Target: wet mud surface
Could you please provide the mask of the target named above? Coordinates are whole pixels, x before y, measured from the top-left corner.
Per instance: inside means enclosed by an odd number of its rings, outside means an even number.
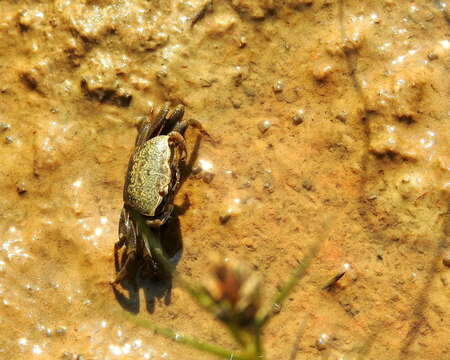
[[[264,333],[268,359],[289,359],[301,321],[310,314],[297,357],[303,359],[357,359],[371,345],[364,359],[450,359],[449,191],[450,187],[449,22],[448,7],[438,1],[334,1],[324,0],[138,1],[64,1],[0,1],[0,249],[0,359],[196,359],[209,357],[158,336],[125,320],[123,312],[138,313],[164,326],[225,346],[233,346],[227,332],[177,287],[164,282],[139,281],[139,291],[114,293],[109,283],[115,277],[113,252],[122,202],[124,175],[140,121],[166,101],[186,106],[186,117],[200,121],[214,140],[200,137],[195,128],[185,134],[194,169],[177,194],[175,204],[187,208],[171,221],[164,234],[174,251],[183,246],[177,269],[193,282],[204,280],[212,254],[245,260],[264,277],[264,295],[269,298],[329,225],[331,230],[308,274]],[[345,266],[348,271],[335,288],[321,291],[322,285]]]

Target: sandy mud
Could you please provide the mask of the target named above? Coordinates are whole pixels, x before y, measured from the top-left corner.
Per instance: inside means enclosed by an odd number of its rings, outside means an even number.
[[[450,239],[449,204],[450,195],[449,10],[444,1],[231,0],[227,1],[62,0],[50,1],[4,1],[0,4],[0,359],[207,359],[211,358],[137,327],[122,317],[125,312],[137,313],[157,323],[223,346],[235,346],[225,330],[176,286],[167,290],[167,283],[140,282],[139,292],[114,293],[109,283],[115,276],[113,252],[122,202],[124,176],[139,124],[165,101],[186,106],[186,117],[200,121],[214,140],[200,137],[197,129],[188,129],[186,139],[194,170],[185,181],[174,202],[180,206],[188,199],[189,207],[172,220],[167,239],[178,239],[184,248],[177,269],[194,283],[204,280],[212,254],[245,260],[264,277],[264,296],[268,299],[327,228],[331,229],[308,274],[264,332],[268,359],[289,359],[299,326],[308,313],[310,317],[298,349],[297,359],[357,359],[365,351],[365,359],[450,359]],[[321,291],[322,285],[345,266],[348,271],[335,288]]]

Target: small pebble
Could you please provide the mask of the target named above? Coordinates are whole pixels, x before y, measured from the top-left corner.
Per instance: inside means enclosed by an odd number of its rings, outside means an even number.
[[[284,85],[282,81],[283,80],[277,80],[273,86],[273,90],[275,93],[279,93],[283,91],[284,87]]]
[[[269,120],[263,120],[259,122],[257,126],[258,126],[259,131],[263,134],[270,128],[272,124],[271,123]]]
[[[59,336],[65,335],[67,331],[67,328],[64,326],[60,326],[55,329],[55,333]]]
[[[204,171],[202,177],[202,179],[205,183],[210,184],[213,179],[215,175],[214,173],[206,171]]]
[[[26,183],[22,181],[23,182],[18,183],[16,187],[18,194],[21,195],[25,194],[27,192],[27,188]]]
[[[447,253],[444,257],[442,261],[443,265],[446,265],[444,266],[450,267],[450,253]]]
[[[249,180],[247,180],[241,184],[239,188],[242,189],[249,188],[251,185],[251,181]]]
[[[4,140],[5,144],[10,144],[14,142],[14,138],[11,136],[6,136]]]
[[[234,85],[237,87],[241,85],[243,81],[247,78],[248,75],[244,69],[240,66],[235,66],[234,69],[235,73],[233,77],[234,79]]]
[[[314,187],[311,181],[309,180],[304,180],[302,184],[302,186],[305,190],[309,191],[313,191],[314,189]]]
[[[231,219],[231,214],[228,213],[228,214],[223,215],[219,216],[219,218],[220,224],[224,225],[225,224]]]
[[[0,122],[0,131],[2,131],[2,132],[7,130],[10,129],[11,126],[9,126],[11,125],[5,122]]]
[[[241,107],[242,103],[239,99],[234,98],[230,98],[230,102],[232,103],[233,108],[238,109]]]
[[[66,360],[85,360],[85,357],[83,355],[79,354],[75,354],[65,351],[62,355],[61,359]]]
[[[266,183],[263,185],[264,191],[268,192],[269,193],[273,193],[274,190],[273,187],[272,183],[268,183],[270,182]]]
[[[245,36],[241,36],[239,40],[239,48],[244,48],[247,44],[247,40]]]
[[[193,167],[191,171],[192,174],[195,175],[199,174],[202,170],[202,168],[198,165],[197,165]]]
[[[329,64],[320,64],[313,69],[313,77],[318,81],[324,81],[334,70],[333,66]]]
[[[343,123],[346,123],[348,118],[348,113],[345,111],[344,111],[340,112],[340,113],[336,115],[336,119]]]
[[[282,306],[280,304],[276,303],[275,302],[272,306],[272,310],[274,314],[277,314],[281,312]]]
[[[431,53],[427,55],[428,59],[431,61],[438,59],[438,55],[435,53]]]
[[[302,109],[300,109],[293,115],[292,120],[292,121],[294,125],[298,125],[304,122],[304,117],[305,111]]]
[[[167,77],[168,73],[167,69],[163,68],[162,69],[156,72],[156,78],[158,81],[162,81]]]
[[[330,338],[328,334],[321,334],[317,340],[316,341],[316,348],[321,351],[326,349],[327,346]]]

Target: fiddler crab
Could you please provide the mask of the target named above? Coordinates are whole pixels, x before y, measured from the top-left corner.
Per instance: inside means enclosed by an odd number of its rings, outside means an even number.
[[[115,244],[114,253],[118,274],[112,284],[116,285],[126,278],[135,276],[140,266],[145,266],[147,271],[157,271],[158,267],[157,262],[152,253],[152,246],[144,239],[143,232],[159,233],[159,228],[168,220],[174,208],[173,201],[180,185],[180,165],[184,160],[187,154],[184,136],[185,131],[189,125],[200,129],[202,133],[206,133],[199,122],[195,120],[183,120],[184,106],[180,104],[170,111],[168,102],[162,106],[153,121],[146,120],[142,123],[135,142],[135,148],[130,158],[126,175],[123,195],[124,205],[120,215],[119,230],[119,241]],[[125,246],[123,262],[119,261],[118,251]]]

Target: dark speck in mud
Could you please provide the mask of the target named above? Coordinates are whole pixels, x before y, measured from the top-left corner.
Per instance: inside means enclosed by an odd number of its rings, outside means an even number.
[[[227,214],[219,216],[219,220],[220,224],[224,225],[224,224],[228,223],[231,218],[231,214]]]
[[[129,107],[131,103],[132,99],[132,95],[128,93],[124,92],[119,89],[108,88],[98,87],[94,88],[90,88],[87,81],[83,78],[80,85],[83,92],[86,97],[92,100],[97,101],[101,103],[107,103],[121,107]]]
[[[337,120],[343,123],[346,123],[348,118],[348,113],[344,111],[341,112],[336,115],[336,120]]]
[[[20,78],[25,85],[31,90],[36,90],[38,87],[38,83],[35,77],[29,72],[23,72],[20,74]]]
[[[450,253],[447,253],[442,260],[443,265],[447,266],[445,267],[450,267]]]
[[[212,172],[208,171],[204,171],[202,175],[202,180],[206,183],[208,184],[211,183],[214,178],[215,174]]]
[[[263,187],[264,191],[270,194],[274,192],[274,188],[272,183],[268,182],[263,185]]]
[[[302,186],[305,190],[310,191],[314,191],[315,189],[311,181],[306,179],[302,182]]]

